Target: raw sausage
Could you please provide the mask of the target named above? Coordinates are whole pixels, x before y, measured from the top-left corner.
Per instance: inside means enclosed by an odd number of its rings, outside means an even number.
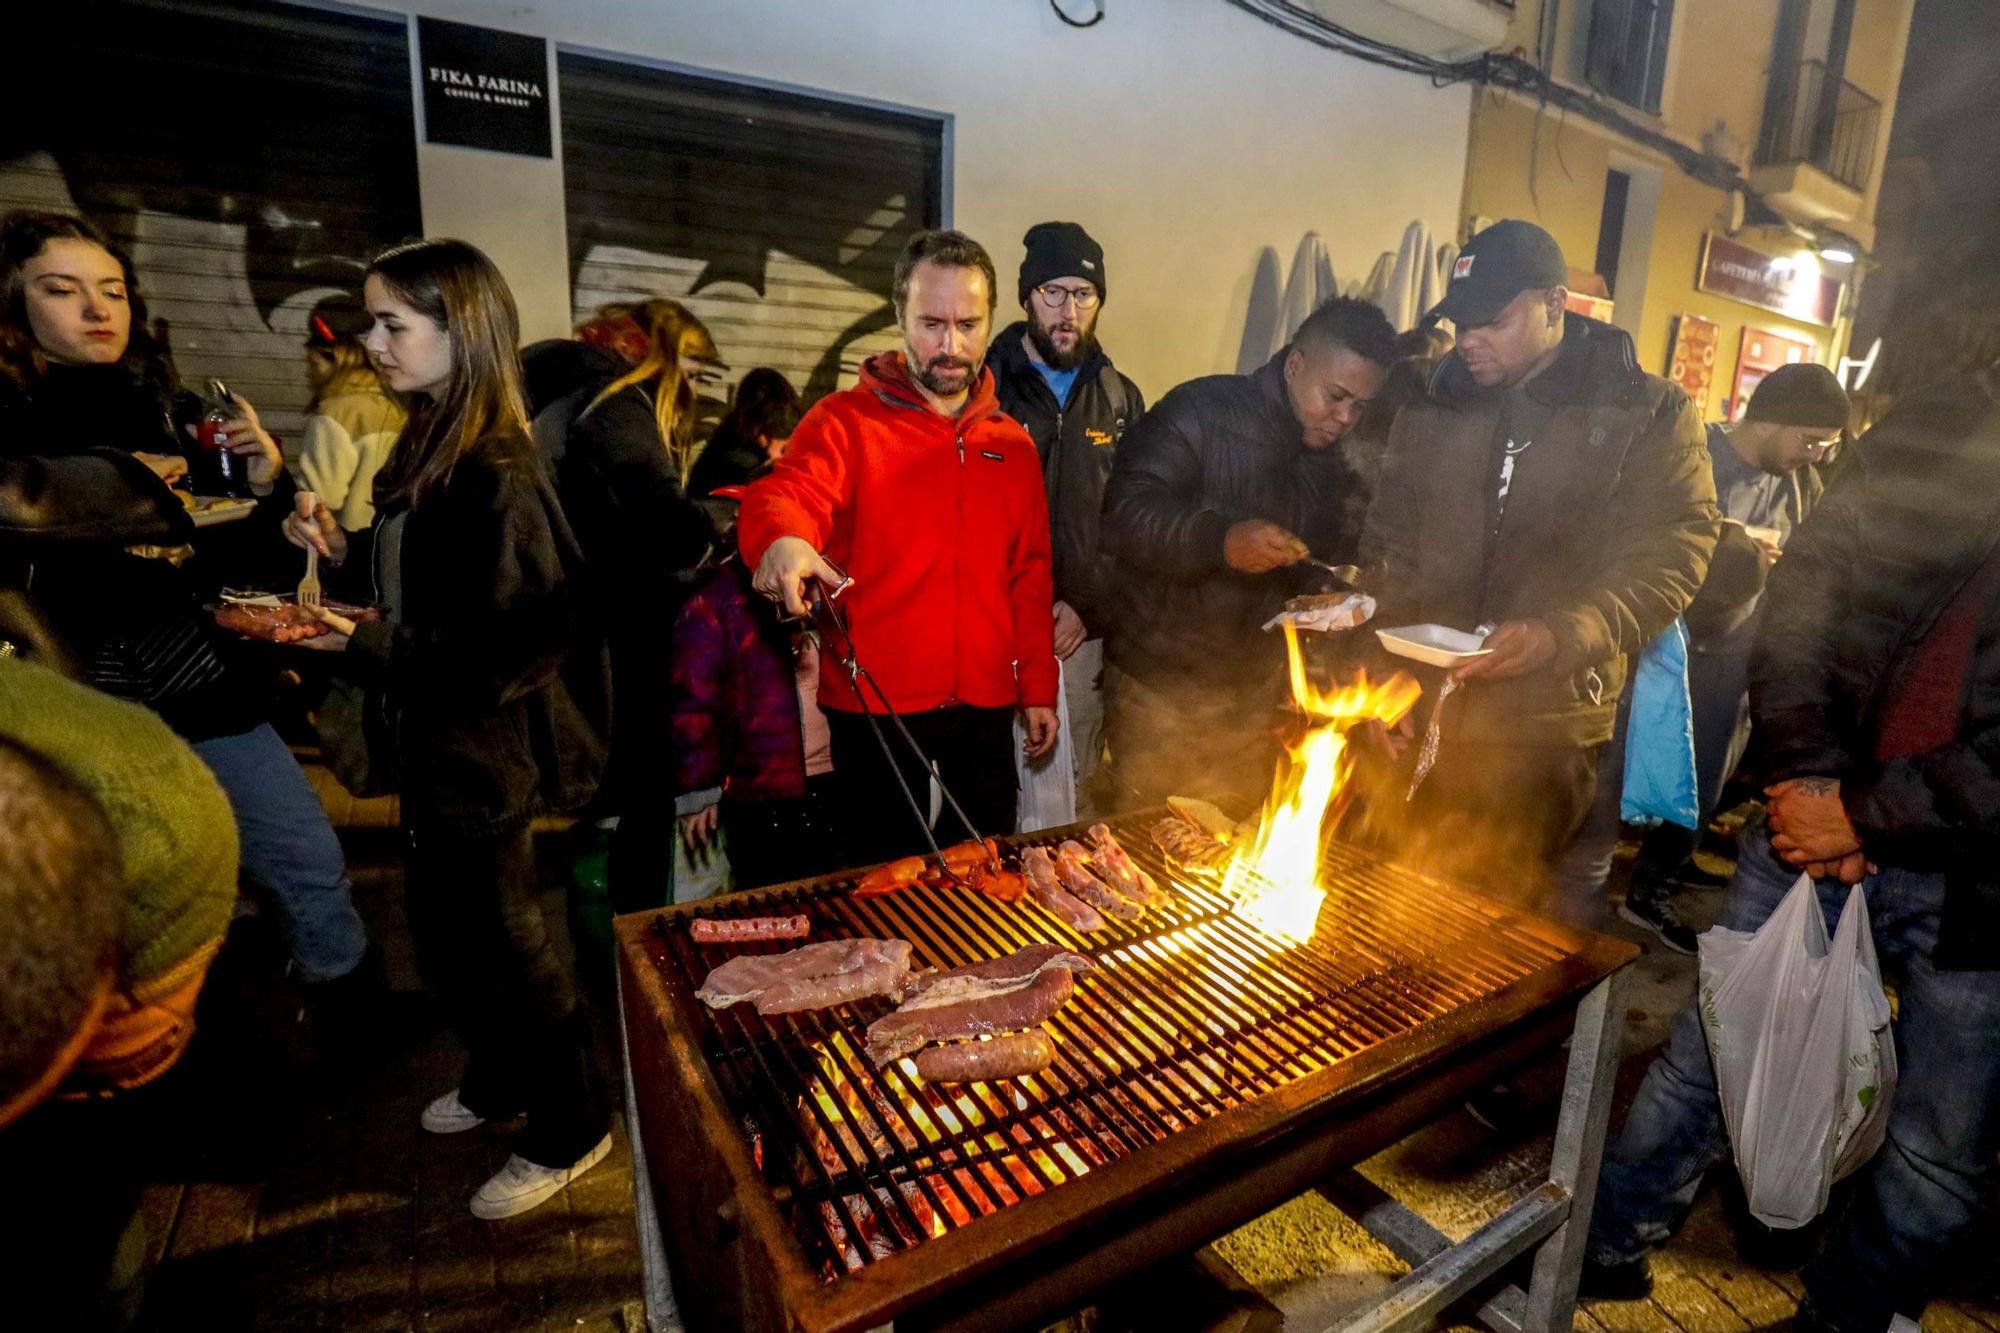
[[[989,1039],[955,1043],[927,1048],[913,1057],[919,1076],[927,1082],[936,1083],[976,1081],[1015,1077],[1041,1072],[1052,1063],[1054,1056],[1053,1044],[1044,1030],[1038,1028]]]
[[[803,938],[810,933],[810,922],[808,916],[801,914],[782,917],[761,917],[696,919],[689,926],[690,937],[697,943],[714,943]]]

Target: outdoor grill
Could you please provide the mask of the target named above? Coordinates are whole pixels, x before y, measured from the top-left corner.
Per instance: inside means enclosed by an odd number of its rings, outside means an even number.
[[[630,1066],[647,1161],[678,1302],[690,1329],[1010,1328],[1073,1306],[1110,1279],[1199,1245],[1373,1152],[1565,1033],[1583,995],[1632,957],[1632,947],[1540,919],[1337,843],[1326,847],[1319,930],[1303,946],[1267,936],[1232,911],[1218,874],[1170,868],[1147,837],[1158,811],[1112,823],[1121,843],[1175,900],[1138,921],[1082,936],[1030,900],[1008,904],[953,885],[854,899],[855,872],[620,918],[618,928]],[[900,1063],[876,1070],[861,1054],[865,1025],[893,1006],[880,998],[818,1012],[762,1017],[748,1004],[711,1011],[692,995],[712,967],[745,948],[775,952],[791,944],[700,945],[688,937],[692,918],[797,913],[811,917],[813,940],[857,935],[910,940],[917,965],[953,968],[1048,940],[1096,961],[1049,1027],[1058,1058],[1044,1074],[988,1084],[925,1086]],[[1069,829],[1010,839],[1011,848],[1060,842]]]

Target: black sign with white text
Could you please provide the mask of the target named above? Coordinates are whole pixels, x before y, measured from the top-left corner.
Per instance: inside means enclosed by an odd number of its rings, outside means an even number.
[[[423,17],[418,22],[426,140],[432,143],[458,145],[545,158],[553,155],[545,39]]]

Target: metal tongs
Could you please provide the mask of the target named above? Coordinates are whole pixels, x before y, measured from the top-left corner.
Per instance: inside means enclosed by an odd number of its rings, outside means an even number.
[[[905,776],[879,718],[886,715],[901,741],[932,778],[945,801],[986,856],[996,873],[1000,868],[997,857],[946,785],[938,768],[914,738],[869,671],[858,659],[847,621],[836,601],[852,582],[852,577],[822,554],[821,558],[839,577],[831,584],[819,577],[810,582],[807,592],[808,618],[820,628],[825,650],[830,650],[850,678],[857,699],[911,813],[915,818],[937,867],[947,879],[963,888],[976,888],[950,866],[936,840],[925,806],[919,803]],[[872,692],[882,711],[878,714],[868,695]]]

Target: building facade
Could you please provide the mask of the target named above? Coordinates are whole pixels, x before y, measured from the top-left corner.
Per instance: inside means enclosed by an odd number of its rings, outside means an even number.
[[[1608,318],[1634,336],[1643,367],[1679,380],[1700,399],[1710,420],[1734,415],[1764,372],[1803,358],[1838,367],[1848,353],[1858,285],[1868,270],[1892,121],[1915,0],[1521,0],[1506,40],[1576,99],[1548,99],[1532,91],[1482,88],[1475,94],[1464,208],[1468,228],[1502,217],[1526,217],[1548,228],[1563,245],[1577,288],[1608,301]]]

